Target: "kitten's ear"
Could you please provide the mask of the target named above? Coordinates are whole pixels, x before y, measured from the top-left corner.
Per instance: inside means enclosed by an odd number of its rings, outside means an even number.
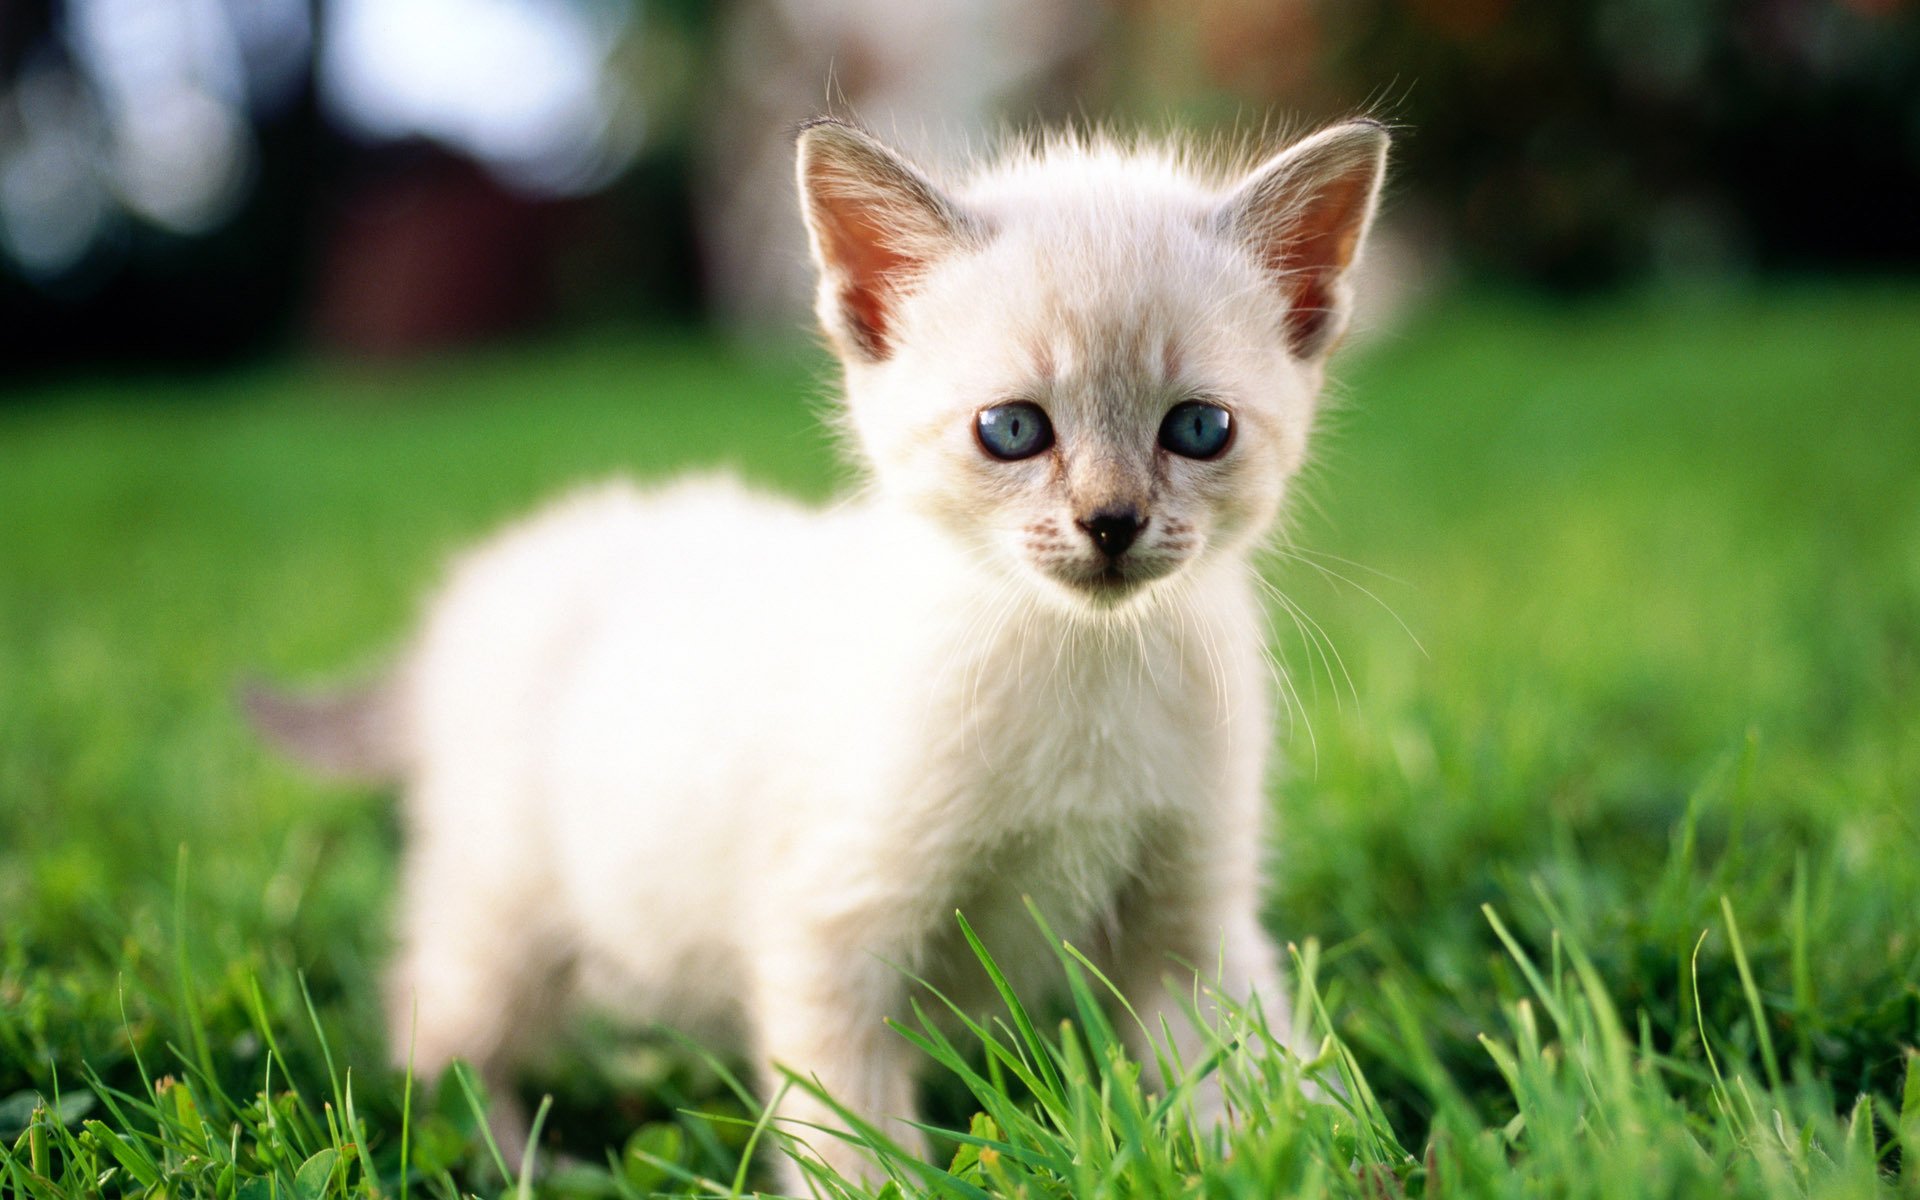
[[[1291,349],[1300,358],[1315,359],[1330,350],[1345,329],[1350,297],[1344,274],[1356,260],[1375,211],[1384,175],[1389,136],[1385,126],[1370,120],[1355,120],[1320,132],[1266,161],[1230,196],[1219,217],[1226,231],[1246,244],[1287,299],[1286,334]]]
[[[932,261],[956,247],[965,227],[956,209],[931,182],[899,156],[863,132],[838,121],[823,119],[809,123],[799,134],[797,170],[802,208],[820,277],[818,303],[819,318],[844,356],[879,362],[890,356],[898,303]]]

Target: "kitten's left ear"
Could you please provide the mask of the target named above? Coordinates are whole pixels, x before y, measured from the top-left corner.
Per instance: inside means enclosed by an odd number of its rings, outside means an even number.
[[[820,319],[844,357],[878,362],[892,355],[898,304],[933,260],[957,247],[966,226],[956,209],[935,186],[907,162],[864,132],[832,119],[809,122],[799,135],[797,171],[801,202],[820,279],[817,307]]]
[[[1219,216],[1223,229],[1246,244],[1287,300],[1285,331],[1291,350],[1302,359],[1316,359],[1331,349],[1345,328],[1351,295],[1344,276],[1358,256],[1378,203],[1390,137],[1384,126],[1371,120],[1356,120],[1326,129],[1269,159],[1232,194]]]

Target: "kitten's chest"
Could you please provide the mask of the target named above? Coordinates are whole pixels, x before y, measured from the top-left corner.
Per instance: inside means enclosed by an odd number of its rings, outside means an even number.
[[[1055,947],[1042,935],[1035,911],[1055,935],[1089,951],[1114,939],[1126,892],[1142,878],[1156,841],[1165,836],[1169,823],[1190,819],[1203,804],[1204,772],[1194,770],[1194,747],[1184,745],[1153,697],[1051,693],[1037,689],[997,711],[972,713],[964,748],[956,740],[938,771],[952,790],[939,808],[940,868],[925,855],[933,939],[921,972],[966,1008],[992,1007],[986,978],[955,931],[953,912],[962,913],[1003,972],[1023,994],[1042,995],[1058,980]]]
[[[1187,671],[1176,655],[1157,643],[1134,642],[1060,649],[1041,644],[1006,648],[994,662],[976,666],[984,674],[929,700],[933,714],[907,822],[920,823],[926,861],[943,863],[945,912],[957,906],[986,923],[1031,926],[1023,901],[1030,897],[1065,936],[1099,920],[1138,871],[1144,851],[1167,823],[1199,818],[1218,785],[1221,752],[1220,703],[1205,675]]]
[[[1223,678],[1195,655],[1181,631],[1074,631],[1062,636],[1044,629],[996,645],[978,656],[969,684],[936,691],[929,699],[941,733],[927,745],[953,779],[967,788],[984,835],[1019,835],[1023,830],[1134,821],[1168,807],[1183,807],[1207,786],[1208,765],[1219,756],[1230,701]]]

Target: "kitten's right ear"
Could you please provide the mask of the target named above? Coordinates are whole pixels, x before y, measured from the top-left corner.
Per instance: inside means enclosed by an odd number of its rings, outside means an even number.
[[[831,119],[818,119],[803,126],[798,139],[797,172],[802,209],[820,278],[817,308],[820,319],[843,356],[876,362],[890,357],[898,303],[934,260],[955,248],[966,229],[959,213],[934,185],[898,155],[854,127]]]

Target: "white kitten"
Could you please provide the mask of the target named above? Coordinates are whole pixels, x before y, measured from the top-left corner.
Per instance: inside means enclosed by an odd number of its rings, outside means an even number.
[[[1371,121],[1328,128],[1224,186],[1174,152],[1068,139],[1023,152],[944,188],[853,127],[823,120],[799,135],[799,186],[820,277],[818,313],[845,367],[846,415],[870,482],[853,500],[817,513],[716,478],[645,491],[617,484],[579,493],[487,543],[460,562],[396,676],[356,705],[254,698],[261,725],[322,766],[385,767],[405,781],[409,830],[399,952],[391,978],[392,1046],[428,1074],[464,1057],[499,1082],[577,998],[638,1020],[668,1023],[802,1074],[912,1145],[915,1052],[882,1022],[907,1015],[911,972],[967,1004],[987,1002],[986,980],[954,926],[959,908],[1023,991],[1052,984],[1056,960],[1022,907],[1030,896],[1056,932],[1095,954],[1155,1028],[1159,1011],[1191,1036],[1177,997],[1193,993],[1195,963],[1230,997],[1257,993],[1277,1029],[1289,1028],[1272,944],[1257,920],[1270,710],[1251,554],[1272,526],[1307,443],[1325,356],[1346,319],[1347,283],[1380,191],[1388,135]],[[813,1135],[812,1151],[849,1173],[869,1165],[839,1138]],[[790,1091],[781,1117],[834,1126],[829,1108]]]

